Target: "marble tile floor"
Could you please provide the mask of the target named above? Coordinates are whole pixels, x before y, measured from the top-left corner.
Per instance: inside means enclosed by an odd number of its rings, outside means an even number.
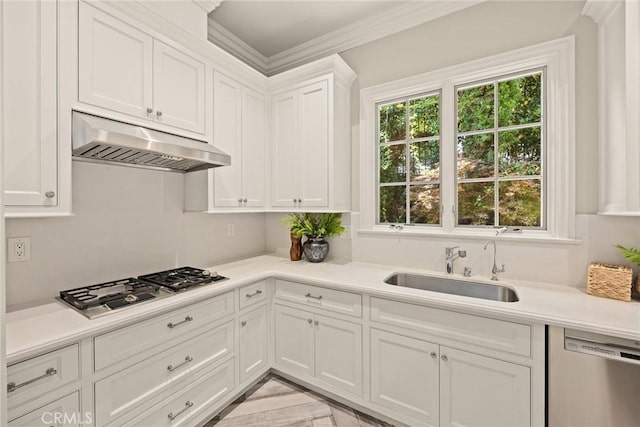
[[[275,375],[270,374],[226,408],[217,416],[205,424],[204,427],[334,427],[391,427],[391,425],[333,401],[325,397]]]

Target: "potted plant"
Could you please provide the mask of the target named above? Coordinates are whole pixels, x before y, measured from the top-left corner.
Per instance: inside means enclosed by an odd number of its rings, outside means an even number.
[[[292,235],[300,239],[304,236],[307,238],[303,245],[303,252],[308,261],[313,262],[321,262],[327,257],[329,249],[329,244],[326,239],[327,238],[342,234],[345,230],[341,223],[341,213],[293,213],[288,215],[284,218],[284,222],[290,229]]]
[[[619,244],[615,246],[620,250],[620,251],[627,261],[633,264],[638,267],[640,267],[640,250],[635,248],[627,248]],[[635,283],[636,291],[640,293],[640,276],[638,276]]]

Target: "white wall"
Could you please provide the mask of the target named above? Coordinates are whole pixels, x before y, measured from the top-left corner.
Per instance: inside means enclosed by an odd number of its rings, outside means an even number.
[[[183,175],[179,174],[126,167],[78,162],[73,162],[73,204],[74,216],[54,218],[10,219],[6,221],[6,237],[30,236],[32,240],[32,261],[7,264],[7,303],[10,308],[50,301],[61,290],[187,265],[198,267],[210,267],[225,261],[251,256],[265,252],[264,214],[218,215],[183,213]],[[234,224],[235,237],[227,237],[227,224]]]

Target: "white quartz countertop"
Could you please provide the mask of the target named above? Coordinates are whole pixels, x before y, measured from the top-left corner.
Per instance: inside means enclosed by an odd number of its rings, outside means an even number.
[[[382,281],[393,272],[410,272],[468,280],[458,275],[448,276],[442,273],[401,267],[353,262],[343,264],[328,262],[314,264],[304,261],[292,262],[287,259],[266,255],[208,268],[231,279],[176,295],[172,297],[128,308],[100,318],[90,320],[59,301],[6,314],[7,341],[7,362],[12,363],[84,338],[191,303],[229,291],[246,284],[273,277],[384,297],[458,311],[508,320],[534,322],[604,334],[624,338],[640,340],[640,301],[625,302],[590,296],[584,289],[513,280],[502,280],[500,284],[509,286],[516,290],[520,300],[512,303],[492,301],[387,285]],[[488,278],[475,277],[470,279],[489,283]]]

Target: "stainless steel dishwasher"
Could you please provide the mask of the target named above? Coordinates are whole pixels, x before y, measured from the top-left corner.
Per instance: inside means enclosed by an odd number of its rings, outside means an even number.
[[[640,425],[640,360],[635,356],[640,356],[640,346],[634,340],[623,340],[598,334],[594,334],[556,327],[549,327],[548,332],[548,418],[550,427],[634,427]]]

